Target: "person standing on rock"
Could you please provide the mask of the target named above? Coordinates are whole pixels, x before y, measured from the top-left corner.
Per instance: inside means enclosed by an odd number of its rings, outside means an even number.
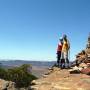
[[[61,63],[60,64],[62,50],[63,43],[63,39],[61,38],[60,37],[57,49],[57,54],[56,52],[57,56],[57,61],[58,67],[59,67]]]
[[[62,53],[62,57],[61,62],[63,62],[64,63],[63,68],[65,68],[65,62],[67,65],[68,68],[69,66],[69,57],[70,45],[68,38],[67,40],[67,35],[63,35],[63,40]]]

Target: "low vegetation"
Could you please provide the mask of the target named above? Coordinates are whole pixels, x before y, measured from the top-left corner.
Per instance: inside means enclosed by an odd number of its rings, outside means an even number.
[[[5,69],[0,67],[0,78],[11,81],[15,82],[17,87],[26,87],[30,85],[32,80],[37,79],[37,76],[36,78],[33,74],[32,76],[31,69],[33,67],[29,66],[31,65],[26,64],[22,65],[22,66],[9,69]]]

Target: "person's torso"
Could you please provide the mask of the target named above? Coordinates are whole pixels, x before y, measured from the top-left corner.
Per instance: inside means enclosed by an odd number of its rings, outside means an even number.
[[[58,45],[57,51],[62,51],[62,44],[60,42]]]
[[[64,40],[62,50],[64,52],[68,51],[69,47],[68,46],[68,42]]]

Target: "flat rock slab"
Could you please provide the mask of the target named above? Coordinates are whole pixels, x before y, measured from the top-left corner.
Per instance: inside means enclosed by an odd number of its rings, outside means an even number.
[[[90,90],[90,76],[83,74],[70,74],[68,70],[65,69],[61,70],[57,68],[58,69],[55,68],[48,76],[44,78],[44,77],[35,81],[34,81],[36,85],[33,86],[33,90]]]

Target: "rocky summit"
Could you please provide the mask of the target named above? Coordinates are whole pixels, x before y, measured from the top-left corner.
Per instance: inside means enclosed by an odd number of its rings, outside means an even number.
[[[48,71],[48,73],[43,76],[43,77],[37,80],[35,80],[31,83],[34,84],[31,88],[33,89],[31,90],[90,90],[90,76],[85,74],[70,74],[70,72],[66,69],[62,69],[55,67],[52,68],[52,69]]]
[[[43,74],[43,77],[37,80],[35,80],[31,83],[34,85],[30,88],[32,88],[32,90],[90,90],[90,36],[89,34],[88,41],[86,47],[87,48],[81,51],[81,52],[76,55],[76,59],[74,63],[73,62],[70,68],[71,69],[61,69],[57,67],[54,67],[48,70],[48,74],[47,72],[44,76]]]

